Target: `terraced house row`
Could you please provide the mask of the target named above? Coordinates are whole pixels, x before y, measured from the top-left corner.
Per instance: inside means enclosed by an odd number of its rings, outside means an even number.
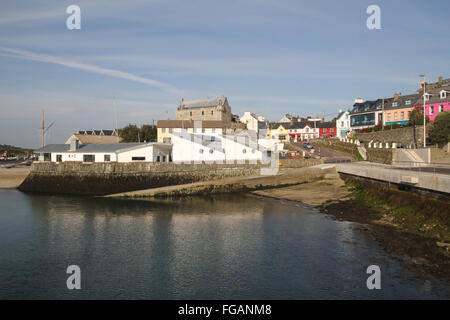
[[[346,132],[350,132],[381,125],[393,125],[395,124],[404,125],[408,124],[412,110],[415,108],[422,111],[425,104],[425,113],[428,117],[430,121],[434,121],[438,114],[445,111],[450,111],[450,79],[444,79],[440,76],[438,81],[434,83],[427,83],[421,82],[420,87],[415,94],[402,95],[397,93],[392,97],[388,98],[382,98],[371,101],[364,101],[360,98],[356,99],[352,110],[348,112],[350,120],[346,126],[339,128],[339,135],[341,136]],[[338,127],[345,122],[340,122],[338,116]]]

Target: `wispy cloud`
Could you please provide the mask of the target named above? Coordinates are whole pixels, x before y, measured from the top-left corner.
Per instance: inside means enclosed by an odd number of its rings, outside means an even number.
[[[187,91],[178,89],[169,84],[148,78],[141,77],[131,73],[107,68],[100,67],[95,65],[82,63],[58,57],[47,55],[39,54],[29,51],[19,49],[4,47],[0,47],[0,51],[2,51],[11,57],[25,60],[42,62],[56,64],[75,69],[77,69],[108,76],[146,84],[173,94],[179,95]]]

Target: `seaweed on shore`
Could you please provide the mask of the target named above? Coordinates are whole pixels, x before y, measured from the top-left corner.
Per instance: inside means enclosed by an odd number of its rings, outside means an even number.
[[[351,221],[369,225],[369,231],[386,251],[414,265],[420,265],[423,269],[444,279],[450,281],[450,229],[448,203],[439,200],[426,198],[396,189],[386,190],[379,186],[362,184],[358,181],[347,179],[346,186],[353,192],[347,200],[330,201],[320,206],[321,211],[340,220]]]

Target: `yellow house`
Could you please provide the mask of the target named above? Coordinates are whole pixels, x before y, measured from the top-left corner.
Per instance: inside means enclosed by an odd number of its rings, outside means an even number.
[[[273,139],[279,138],[280,142],[289,142],[289,136],[288,131],[283,125],[279,124],[274,124],[276,125],[272,127],[267,130],[267,137]]]

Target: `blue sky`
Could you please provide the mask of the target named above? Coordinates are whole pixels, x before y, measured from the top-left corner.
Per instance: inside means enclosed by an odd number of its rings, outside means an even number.
[[[194,99],[224,95],[228,97],[233,113],[240,115],[249,110],[276,122],[285,113],[303,115],[326,115],[331,118],[341,109],[350,107],[357,96],[366,99],[392,96],[394,92],[411,93],[417,89],[420,74],[425,73],[429,79],[436,80],[439,75],[449,78],[450,46],[448,34],[450,1],[379,0],[303,1],[263,0],[196,1],[154,0],[110,0],[32,1],[19,0],[11,2],[0,0],[0,144],[11,144],[29,147],[39,147],[41,110],[45,109],[47,122],[55,122],[47,137],[47,143],[61,143],[77,129],[110,128],[114,127],[114,109],[117,109],[119,127],[129,123],[144,124],[161,119],[174,118],[176,106],[181,98]],[[67,30],[66,25],[66,9],[71,3],[81,7],[81,30]],[[366,8],[373,4],[380,5],[382,30],[368,30]]]

